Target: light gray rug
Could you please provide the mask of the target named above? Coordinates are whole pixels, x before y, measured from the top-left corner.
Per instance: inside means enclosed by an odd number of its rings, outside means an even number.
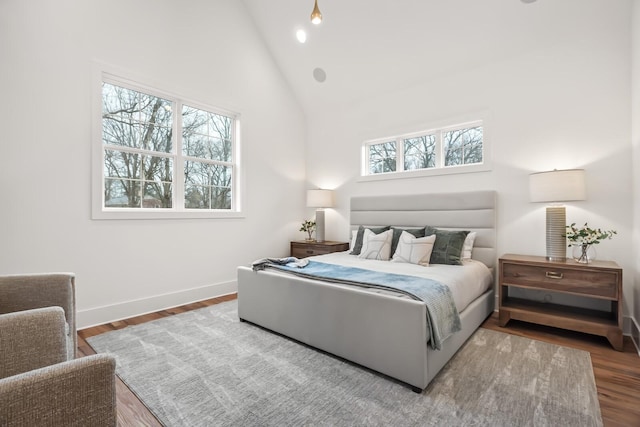
[[[416,394],[407,387],[387,378],[238,320],[236,300],[206,308],[95,336],[88,340],[98,353],[110,352],[117,356],[117,373],[166,426],[343,426],[581,426],[602,426],[601,417],[589,353],[480,328],[422,394]]]

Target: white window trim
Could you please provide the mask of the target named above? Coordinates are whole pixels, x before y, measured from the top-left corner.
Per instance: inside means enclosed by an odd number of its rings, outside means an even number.
[[[491,170],[491,150],[490,135],[485,114],[481,114],[481,118],[466,121],[452,120],[447,122],[453,124],[425,127],[423,131],[418,131],[385,138],[378,138],[365,141],[362,146],[361,155],[361,173],[356,181],[360,182],[414,178],[422,177],[469,173],[485,172]],[[483,129],[483,162],[474,164],[448,166],[444,166],[443,146],[441,136],[443,132],[482,125]],[[436,166],[431,168],[404,171],[404,145],[401,140],[431,134],[436,135]],[[392,141],[396,141],[396,171],[373,174],[369,174],[369,146]]]
[[[92,118],[92,166],[91,176],[92,220],[103,220],[116,219],[120,220],[143,219],[189,219],[242,218],[246,216],[243,210],[245,192],[244,181],[245,183],[240,144],[241,139],[240,130],[241,117],[239,113],[214,107],[173,94],[166,90],[161,91],[152,87],[139,83],[148,79],[131,77],[131,74],[122,72],[122,70],[113,70],[103,64],[94,64],[93,75]],[[233,193],[231,210],[207,210],[176,208],[167,209],[147,208],[110,208],[104,207],[104,148],[102,138],[102,85],[104,81],[160,97],[176,100],[181,110],[183,103],[193,107],[234,118],[233,158],[232,195]],[[175,153],[165,153],[167,157],[178,158],[177,154],[182,150],[182,138],[176,138]],[[183,185],[174,185],[174,201],[184,197]],[[178,173],[178,168],[184,168],[180,161],[174,161],[174,184]],[[175,136],[181,134],[180,123],[173,123]]]

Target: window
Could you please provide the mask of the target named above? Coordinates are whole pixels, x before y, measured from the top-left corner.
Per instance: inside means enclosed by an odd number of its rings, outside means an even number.
[[[104,74],[101,83],[100,134],[98,155],[94,157],[94,167],[101,170],[100,177],[94,172],[94,179],[99,181],[100,197],[94,196],[94,218],[149,218],[234,216],[228,214],[239,213],[238,115],[194,103]],[[94,181],[94,194],[98,187]]]
[[[408,172],[411,177],[416,172],[434,174],[450,173],[454,172],[462,172],[488,169],[486,167],[478,169],[478,166],[486,166],[485,152],[487,147],[484,138],[484,131],[482,122],[478,121],[460,125],[450,126],[412,134],[408,134],[382,140],[367,141],[364,146],[364,159],[363,176],[372,176],[381,174],[400,175]]]
[[[369,170],[371,174],[380,173],[392,172],[396,171],[396,158],[397,154],[396,149],[396,142],[394,141],[372,144],[369,147],[370,154],[369,157],[370,160],[369,165]]]
[[[184,174],[185,190],[185,207],[191,209],[232,209],[232,184],[233,168],[232,157],[233,151],[232,147],[233,119],[229,117],[201,110],[185,105],[182,112],[183,122],[183,154],[185,158]]]
[[[474,126],[476,127],[458,129],[446,131],[442,133],[444,149],[444,167],[471,164],[482,163],[483,159],[483,130],[481,126]]]
[[[403,140],[404,152],[404,170],[413,170],[431,168],[435,167],[435,156],[436,140],[435,135],[424,135],[422,136],[408,138]]]

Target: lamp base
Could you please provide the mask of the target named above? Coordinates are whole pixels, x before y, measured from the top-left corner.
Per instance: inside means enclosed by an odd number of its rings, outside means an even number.
[[[566,253],[567,249],[566,242],[566,210],[564,206],[551,206],[546,208],[546,259],[552,261],[562,261],[566,260]]]
[[[316,241],[319,242],[324,242],[325,240],[325,213],[323,209],[320,209],[316,210]]]

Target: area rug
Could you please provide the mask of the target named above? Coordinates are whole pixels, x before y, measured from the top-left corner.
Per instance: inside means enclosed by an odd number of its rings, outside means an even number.
[[[165,426],[509,426],[602,426],[590,357],[586,352],[484,329],[478,329],[422,394],[413,393],[406,385],[237,319],[237,301],[232,301],[106,333],[87,339],[98,353],[113,353],[117,359],[117,373]]]

